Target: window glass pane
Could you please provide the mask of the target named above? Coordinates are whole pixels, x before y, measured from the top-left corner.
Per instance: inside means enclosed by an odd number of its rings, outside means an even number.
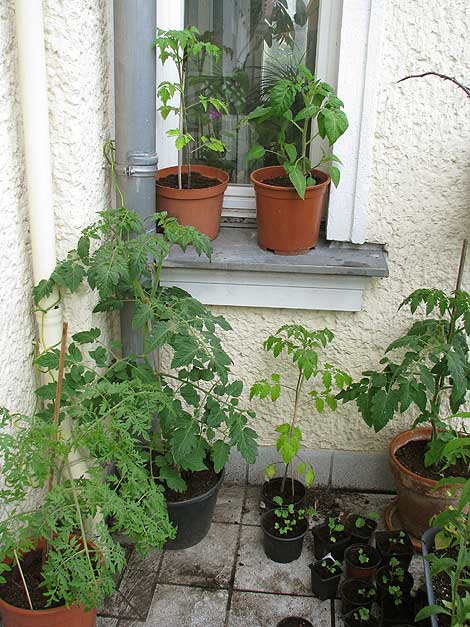
[[[206,114],[193,109],[189,120],[190,132],[198,136],[215,134],[225,142],[229,148],[226,154],[206,152],[198,155],[199,162],[221,167],[229,171],[231,183],[249,184],[249,170],[269,164],[268,158],[263,162],[247,165],[245,155],[251,143],[260,139],[264,145],[275,138],[274,129],[265,125],[263,129],[244,125],[238,130],[239,120],[263,101],[266,90],[274,81],[282,77],[296,61],[302,61],[314,72],[316,50],[319,0],[185,0],[185,21],[187,26],[197,26],[204,40],[217,44],[223,51],[220,61],[204,58],[190,62],[188,73],[188,88],[192,99],[201,93],[224,100],[229,108],[229,114],[219,114],[210,108]]]

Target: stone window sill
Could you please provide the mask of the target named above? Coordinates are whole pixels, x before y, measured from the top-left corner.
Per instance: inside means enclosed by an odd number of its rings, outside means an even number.
[[[322,234],[316,248],[305,255],[293,256],[279,256],[258,247],[256,228],[235,228],[226,226],[221,228],[219,236],[213,243],[213,253],[211,261],[204,257],[198,257],[193,249],[173,251],[168,259],[162,272],[161,279],[163,285],[175,285],[187,291],[206,304],[249,307],[288,308],[315,310],[357,311],[361,309],[363,292],[372,278],[389,276],[386,256],[382,246],[371,244],[356,245],[349,243],[327,242]]]

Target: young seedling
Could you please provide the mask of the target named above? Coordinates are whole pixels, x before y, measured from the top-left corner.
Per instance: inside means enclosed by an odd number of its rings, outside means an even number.
[[[365,588],[360,588],[356,591],[358,595],[365,599],[371,599],[375,597],[375,590],[372,588],[367,589]]]
[[[399,544],[404,545],[406,536],[404,532],[400,531],[398,535],[398,537],[394,536],[390,536],[388,539],[390,545],[397,544]]]
[[[285,535],[293,531],[299,521],[304,519],[308,516],[313,516],[316,511],[312,508],[296,510],[293,504],[285,506],[282,497],[277,496],[272,499],[279,506],[273,511],[278,520],[274,523],[274,529],[281,535]]]
[[[353,613],[353,616],[356,621],[363,622],[368,622],[370,619],[370,610],[367,608],[361,607]]]
[[[330,574],[332,575],[336,575],[341,565],[337,560],[331,561],[333,560],[327,560],[325,559],[321,561],[321,566],[326,569],[327,569]]]
[[[368,564],[370,560],[368,555],[366,554],[362,548],[360,548],[357,553],[357,555],[359,562],[363,565]]]
[[[336,543],[337,539],[336,535],[344,531],[345,528],[343,524],[336,519],[330,516],[328,523],[329,533],[329,539],[330,543]]]
[[[402,589],[398,586],[397,586],[392,585],[388,586],[388,592],[390,596],[393,600],[394,605],[398,607],[402,605],[403,603],[403,594]]]
[[[360,517],[358,517],[355,522],[355,526],[356,528],[361,529],[365,526],[366,522],[366,521],[364,518]]]

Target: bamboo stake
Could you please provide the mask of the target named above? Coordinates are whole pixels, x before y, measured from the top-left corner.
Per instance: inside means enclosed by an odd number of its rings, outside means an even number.
[[[23,585],[27,598],[29,606],[32,611],[34,610],[31,599],[27,584],[19,561],[17,552],[18,551],[14,550],[14,555],[15,559],[20,575]]]

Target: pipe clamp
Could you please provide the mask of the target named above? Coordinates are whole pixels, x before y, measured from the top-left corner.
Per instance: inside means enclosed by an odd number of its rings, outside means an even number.
[[[132,152],[127,153],[127,164],[115,164],[115,170],[118,175],[139,178],[154,178],[158,168],[158,157],[156,153]]]

